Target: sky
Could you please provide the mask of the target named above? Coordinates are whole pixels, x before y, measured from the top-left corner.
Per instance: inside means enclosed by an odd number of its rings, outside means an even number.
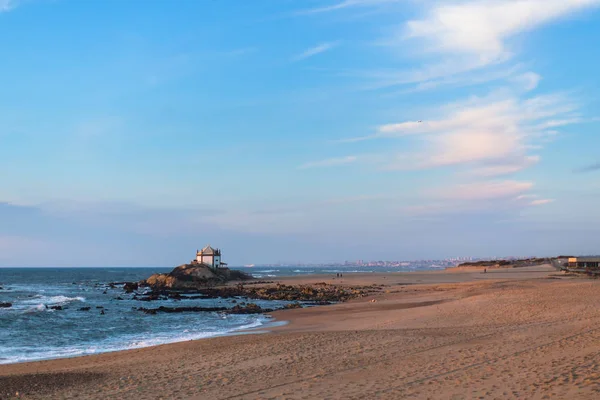
[[[229,265],[357,260],[400,260],[521,255],[600,254],[600,90],[599,79],[600,0],[282,0],[158,1],[0,0],[0,266],[174,266],[188,261],[206,244],[221,248]]]

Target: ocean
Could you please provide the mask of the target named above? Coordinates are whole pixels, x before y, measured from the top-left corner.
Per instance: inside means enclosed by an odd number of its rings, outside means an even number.
[[[69,357],[121,350],[230,334],[240,330],[264,326],[269,323],[269,317],[262,315],[229,315],[213,312],[189,313],[163,313],[149,315],[134,309],[138,307],[179,306],[191,306],[214,307],[234,307],[234,299],[160,300],[149,303],[135,300],[119,286],[111,288],[108,283],[142,280],[157,272],[168,272],[173,268],[0,268],[0,303],[12,303],[12,307],[0,309],[0,364]],[[239,268],[263,280],[286,276],[310,274],[326,274],[366,272],[390,272],[414,270],[415,268],[391,267],[257,267]],[[251,300],[263,308],[281,308],[289,302]],[[415,269],[430,269],[433,266],[423,266]],[[51,308],[61,306],[61,310]]]

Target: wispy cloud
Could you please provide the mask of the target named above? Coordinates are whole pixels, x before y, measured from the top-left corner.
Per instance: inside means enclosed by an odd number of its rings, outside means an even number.
[[[403,211],[409,215],[416,216],[436,215],[441,216],[492,212],[497,213],[513,212],[529,206],[532,198],[538,197],[529,193],[534,187],[533,182],[512,180],[491,180],[447,185],[433,189],[426,190],[422,193],[422,201],[417,205],[405,207]]]
[[[482,98],[476,97],[444,107],[441,112],[443,117],[386,124],[379,126],[374,134],[345,140],[347,142],[354,142],[386,138],[402,141],[408,136],[415,136],[417,145],[409,151],[397,154],[391,161],[388,157],[386,169],[420,169],[467,164],[471,166],[473,175],[481,176],[497,176],[517,172],[538,162],[541,158],[535,154],[528,154],[533,148],[537,148],[548,135],[553,136],[556,131],[549,131],[549,127],[556,127],[559,121],[565,125],[579,121],[569,117],[578,110],[578,105],[567,96],[558,94],[533,97],[521,100],[516,95],[503,93]],[[434,116],[441,111],[432,108],[430,115]]]
[[[382,4],[397,3],[405,0],[347,0],[343,1],[324,6],[301,10],[294,13],[296,15],[305,15],[318,14],[332,12],[355,7],[364,7],[382,5]]]
[[[311,162],[306,163],[298,167],[298,169],[307,169],[321,167],[329,167],[345,165],[355,163],[359,158],[355,156],[345,156],[347,157],[331,158],[319,161]]]
[[[521,0],[517,1],[497,0],[485,1],[471,0],[451,3],[436,3],[428,10],[423,18],[410,21],[405,26],[405,38],[423,39],[427,44],[430,50],[447,53],[477,55],[480,59],[491,62],[511,53],[506,41],[517,34],[533,29],[575,12],[600,5],[600,0]]]
[[[480,182],[456,185],[451,187],[445,187],[434,190],[432,193],[435,197],[450,200],[486,200],[502,198],[513,198],[523,194],[533,188],[533,182],[506,180],[504,181],[496,181]]]
[[[600,171],[600,162],[598,162],[575,170],[575,172],[586,173],[584,172],[589,172]]]
[[[512,160],[507,160],[503,163],[499,164],[484,165],[476,168],[471,171],[471,174],[475,176],[486,177],[495,177],[514,174],[539,162],[541,157],[535,155],[533,156],[527,156]]]
[[[530,205],[533,206],[538,206],[548,204],[554,202],[554,200],[552,199],[537,199],[539,200],[534,200],[530,202]]]
[[[332,49],[339,45],[339,42],[330,42],[322,43],[316,46],[312,47],[293,57],[292,56],[292,61],[301,61],[319,54],[323,53]]]
[[[17,7],[19,1],[17,0],[0,0],[0,12],[7,12],[12,10]]]
[[[517,76],[511,79],[516,83],[522,86],[526,91],[530,91],[535,89],[538,85],[542,78],[539,74],[532,72],[528,72]]]
[[[571,14],[599,6],[600,0],[488,0],[452,0],[447,2],[427,1],[419,2],[422,15],[393,27],[387,26],[383,31],[388,33],[376,42],[403,57],[410,53],[417,61],[421,56],[425,63],[417,68],[363,71],[364,78],[371,80],[370,88],[383,88],[406,85],[418,85],[413,90],[419,91],[446,85],[457,86],[461,84],[472,85],[494,79],[494,73],[473,77],[474,73],[507,64],[517,56],[517,47],[514,39],[523,33],[553,22]],[[528,91],[537,87],[541,77],[533,71],[514,78]],[[338,3],[336,8],[313,9],[316,12],[333,11],[354,6],[375,7],[383,2],[365,1]],[[514,67],[506,66],[507,71]]]

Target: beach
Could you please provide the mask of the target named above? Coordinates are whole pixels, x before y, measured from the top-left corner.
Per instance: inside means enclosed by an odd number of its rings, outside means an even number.
[[[152,399],[385,399],[414,398],[419,399],[598,398],[600,389],[600,315],[597,310],[600,299],[600,282],[583,277],[566,276],[548,265],[513,269],[400,273],[347,274],[340,279],[322,275],[277,279],[287,284],[329,283],[343,285],[372,285],[383,286],[378,294],[333,305],[273,312],[272,317],[287,324],[240,335],[219,337],[82,357],[6,365],[0,365],[0,398],[63,399],[85,398],[90,399],[121,398]]]

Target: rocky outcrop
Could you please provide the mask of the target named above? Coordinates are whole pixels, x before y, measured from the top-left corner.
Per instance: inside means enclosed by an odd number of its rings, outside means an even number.
[[[218,268],[214,269],[206,265],[198,263],[180,265],[168,274],[154,274],[144,281],[140,282],[140,285],[150,287],[154,290],[173,289],[194,289],[221,284],[234,280],[247,280],[252,279],[252,277],[240,271],[234,271],[227,268]]]
[[[139,284],[136,282],[126,282],[124,285],[123,289],[124,289],[126,293],[131,293],[139,289]]]
[[[154,315],[160,312],[167,313],[199,312],[219,312],[227,314],[257,314],[275,311],[272,309],[264,309],[254,303],[250,303],[244,306],[237,305],[232,308],[220,307],[167,307],[163,306],[156,308],[145,308],[141,307],[136,309],[147,314]]]
[[[6,302],[4,303],[0,303],[0,308],[8,308],[12,307],[12,303]]]
[[[457,269],[480,268],[514,268],[534,266],[545,264],[549,262],[549,260],[545,258],[531,258],[529,259],[505,260],[477,261],[475,262],[468,262],[460,264],[456,267],[452,267],[447,269]]]
[[[314,302],[320,304],[328,304],[332,302],[341,302],[356,298],[364,297],[377,289],[373,287],[344,287],[326,284],[312,285],[288,285],[278,284],[273,286],[259,287],[246,286],[242,284],[235,286],[230,286],[200,289],[198,292],[209,298],[222,298],[243,297],[251,299],[270,300],[303,301]]]

